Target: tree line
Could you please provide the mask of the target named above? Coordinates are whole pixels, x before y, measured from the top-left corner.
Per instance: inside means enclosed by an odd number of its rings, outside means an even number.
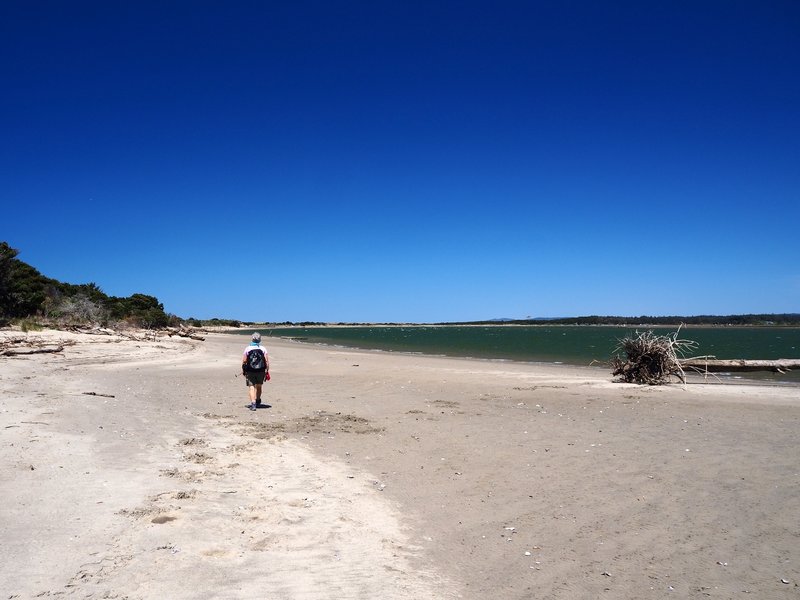
[[[449,324],[478,325],[605,325],[630,326],[653,325],[673,326],[681,324],[690,325],[725,326],[800,326],[800,313],[785,313],[781,314],[706,315],[686,316],[642,316],[632,317],[610,316],[588,316],[550,319],[526,319],[495,321],[481,321]]]
[[[154,329],[180,324],[180,318],[165,312],[163,305],[156,297],[138,292],[126,297],[108,296],[95,283],[77,284],[65,283],[45,276],[32,266],[17,258],[19,252],[4,241],[0,243],[0,325],[6,325],[16,320],[29,319],[41,320],[51,324],[60,325],[94,324],[106,326],[111,325],[126,325]]]

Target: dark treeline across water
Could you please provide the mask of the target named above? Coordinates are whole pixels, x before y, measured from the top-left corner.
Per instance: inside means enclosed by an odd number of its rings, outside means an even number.
[[[357,348],[451,356],[536,362],[560,363],[586,366],[595,361],[606,362],[613,355],[620,339],[650,328],[660,334],[671,334],[676,328],[651,327],[524,325],[416,326],[297,327],[277,327],[260,330],[263,335],[290,338],[308,342]],[[711,355],[721,359],[763,359],[800,358],[800,327],[684,327],[680,332],[679,338],[692,340],[698,343],[697,355]],[[747,373],[747,378],[800,382],[800,372],[785,375],[766,373]]]
[[[609,316],[589,316],[543,319],[526,319],[522,320],[508,319],[502,320],[502,324],[531,325],[583,325],[640,326],[670,326],[675,327],[679,324],[687,325],[742,326],[793,326],[800,327],[800,313],[766,313],[762,314],[718,315],[672,316],[645,316],[631,317]],[[450,323],[454,325],[498,325],[498,320],[463,323]]]

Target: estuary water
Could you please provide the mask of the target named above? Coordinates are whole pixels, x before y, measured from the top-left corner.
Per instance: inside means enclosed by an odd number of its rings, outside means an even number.
[[[544,325],[525,326],[511,325],[459,326],[392,325],[388,326],[282,327],[259,330],[265,337],[274,336],[337,346],[450,356],[583,365],[608,361],[623,337],[635,335],[637,331],[651,330],[662,335],[675,333],[675,327],[552,326]],[[693,355],[711,355],[720,359],[763,359],[800,358],[800,328],[788,327],[682,327],[679,337],[697,342],[698,346]],[[777,381],[800,382],[800,371],[787,376],[778,374],[746,374],[747,378],[768,379]]]

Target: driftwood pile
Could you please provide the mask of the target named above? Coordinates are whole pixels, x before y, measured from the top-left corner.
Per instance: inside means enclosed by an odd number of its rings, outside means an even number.
[[[169,328],[165,330],[168,336],[171,337],[176,336],[183,337],[199,341],[204,341],[205,337],[197,333],[200,332],[206,332],[203,330],[193,329],[181,327],[182,328]]]
[[[747,372],[766,371],[785,373],[793,369],[800,368],[800,359],[757,360],[733,359],[717,359],[712,356],[683,357],[697,348],[698,344],[692,340],[678,339],[680,328],[672,335],[658,335],[650,331],[639,333],[634,337],[623,338],[619,343],[611,360],[612,375],[619,376],[621,382],[654,385],[667,384],[674,377],[685,383],[687,370],[706,375],[713,372]],[[625,356],[624,360],[620,355],[621,351]]]
[[[66,346],[74,345],[76,341],[68,340],[48,341],[35,338],[30,338],[26,336],[18,336],[2,339],[0,341],[0,356],[14,356],[62,352]]]
[[[204,341],[205,337],[198,334],[199,330],[186,328],[167,328],[163,330],[132,331],[109,329],[111,328],[97,327],[68,326],[66,329],[73,332],[91,335],[100,335],[115,336],[136,341],[155,341],[159,335],[166,335],[170,337],[176,336],[183,337],[199,341]]]
[[[183,328],[171,328],[164,330],[143,331],[139,330],[116,330],[107,328],[78,326],[73,325],[62,328],[68,331],[87,335],[110,336],[135,341],[156,341],[159,336],[176,336],[204,342],[205,337],[198,334],[198,330]],[[26,335],[0,338],[0,357],[55,353],[62,352],[66,347],[75,345],[77,340],[48,340]]]
[[[697,342],[677,338],[679,330],[670,335],[658,335],[651,331],[639,333],[634,337],[622,338],[610,362],[613,376],[619,376],[622,382],[655,385],[669,383],[674,376],[685,384],[686,377],[681,360],[683,356],[697,348]],[[619,357],[619,352],[624,352],[626,359]]]

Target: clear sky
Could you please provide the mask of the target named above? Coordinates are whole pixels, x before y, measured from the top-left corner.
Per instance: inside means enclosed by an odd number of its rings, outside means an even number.
[[[450,321],[532,316],[712,314],[800,311],[800,1],[404,1],[103,2],[6,0],[0,4],[0,236],[45,275],[73,283],[95,282],[109,295],[153,294],[180,317],[339,321]]]

